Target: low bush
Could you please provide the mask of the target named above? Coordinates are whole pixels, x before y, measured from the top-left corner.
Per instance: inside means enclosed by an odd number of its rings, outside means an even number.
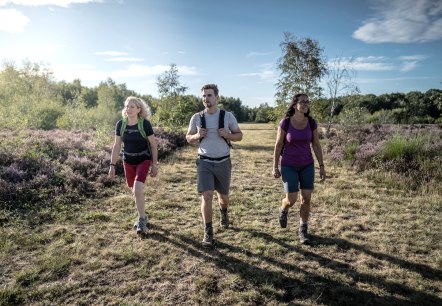
[[[115,183],[107,177],[109,168],[112,140],[112,134],[109,135],[107,144],[103,146],[103,136],[98,135],[97,131],[81,132],[72,132],[60,130],[28,130],[16,131],[2,130],[0,134],[2,141],[0,145],[0,210],[16,211],[25,214],[38,211],[44,208],[61,205],[68,206],[79,203],[83,199],[93,197],[101,197],[107,194]],[[186,142],[184,135],[177,132],[168,132],[159,129],[155,134],[158,140],[159,160],[178,148],[184,146]],[[117,175],[123,175],[123,170],[120,159],[116,167]]]
[[[360,126],[342,127],[336,131],[325,145],[324,150],[331,161],[339,163],[348,161],[359,171],[372,170],[381,170],[383,175],[394,176],[397,184],[413,189],[418,189],[427,184],[433,184],[436,189],[442,187],[442,147],[442,129],[436,125],[372,125],[370,126]]]

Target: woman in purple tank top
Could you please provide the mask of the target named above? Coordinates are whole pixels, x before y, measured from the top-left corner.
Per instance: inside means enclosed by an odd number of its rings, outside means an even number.
[[[308,235],[308,222],[310,211],[311,196],[314,188],[314,161],[311,149],[312,147],[319,165],[319,173],[322,182],[326,177],[323,161],[322,149],[319,140],[319,136],[315,120],[309,116],[309,98],[305,93],[301,93],[294,96],[287,110],[285,118],[280,121],[278,131],[274,152],[274,159],[273,176],[276,178],[282,177],[284,188],[286,195],[282,202],[279,213],[279,221],[282,228],[286,227],[287,223],[289,208],[294,205],[298,197],[299,190],[301,190],[300,203],[300,219],[299,236],[301,243],[306,244],[310,242]],[[281,164],[281,170],[278,168]]]

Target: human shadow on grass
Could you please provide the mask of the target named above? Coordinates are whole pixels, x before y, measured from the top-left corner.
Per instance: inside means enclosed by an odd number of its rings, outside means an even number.
[[[441,271],[432,268],[426,265],[409,262],[390,255],[372,251],[364,247],[340,238],[323,238],[314,235],[310,235],[313,242],[309,247],[301,246],[294,246],[286,242],[282,239],[278,239],[269,234],[254,230],[243,229],[255,237],[258,237],[272,243],[276,243],[290,251],[296,252],[303,255],[307,259],[316,261],[320,265],[352,278],[354,282],[364,282],[368,284],[372,284],[382,289],[387,290],[390,294],[395,295],[399,294],[403,296],[407,304],[426,305],[442,305],[442,300],[436,296],[421,292],[399,283],[385,280],[366,273],[356,272],[351,266],[317,254],[308,249],[314,250],[314,246],[325,245],[336,245],[344,250],[348,250],[353,249],[373,257],[377,259],[386,260],[405,269],[418,273],[423,277],[432,280],[441,280]],[[378,302],[390,304],[390,296],[386,301],[384,297],[377,297]],[[268,258],[265,256],[260,256],[265,260],[271,262],[276,261],[272,258]],[[278,261],[274,263],[278,266]],[[346,286],[344,283],[340,286]]]
[[[150,238],[162,242],[169,243],[184,250],[190,255],[215,264],[218,268],[237,275],[254,287],[262,297],[271,298],[284,303],[310,298],[320,304],[329,305],[400,305],[406,302],[410,304],[438,304],[442,301],[436,297],[416,291],[405,286],[392,282],[377,279],[370,275],[354,272],[349,265],[337,262],[308,251],[302,250],[302,247],[295,247],[288,244],[267,234],[263,234],[255,231],[249,231],[252,235],[256,235],[273,242],[278,243],[289,249],[302,253],[321,264],[328,264],[338,272],[352,273],[351,276],[355,282],[365,281],[383,288],[387,288],[389,293],[393,295],[400,293],[409,297],[405,300],[394,296],[379,296],[374,293],[359,289],[342,282],[304,270],[295,264],[283,262],[261,254],[256,254],[246,249],[228,244],[218,240],[215,248],[208,250],[202,248],[200,242],[181,234],[171,233],[163,228],[157,227],[158,231],[151,234]],[[302,274],[306,277],[299,278],[287,276],[282,272],[265,269],[236,257],[235,254],[249,258],[253,258],[276,267],[284,271],[290,271]],[[270,285],[277,290],[268,289]]]
[[[381,260],[385,260],[399,266],[404,269],[413,271],[421,275],[422,277],[433,280],[442,280],[442,271],[431,267],[427,265],[412,262],[401,259],[394,256],[370,250],[365,247],[351,242],[347,240],[341,238],[325,237],[321,237],[312,235],[313,240],[315,241],[315,245],[335,245],[344,250],[348,250],[353,249],[366,254],[374,258]]]

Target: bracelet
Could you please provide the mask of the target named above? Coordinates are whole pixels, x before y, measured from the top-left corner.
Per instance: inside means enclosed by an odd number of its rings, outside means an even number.
[[[112,164],[109,165],[115,167],[117,165],[115,164],[110,163]]]

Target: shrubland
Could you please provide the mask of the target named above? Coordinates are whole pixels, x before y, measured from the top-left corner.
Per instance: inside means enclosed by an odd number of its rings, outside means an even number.
[[[50,130],[51,131],[23,129],[25,130],[4,130],[0,131],[0,182],[0,208],[3,213],[9,214],[14,212],[26,217],[28,221],[39,222],[38,218],[52,215],[55,210],[64,210],[70,207],[74,207],[86,199],[103,197],[112,194],[112,187],[116,185],[115,181],[110,180],[107,175],[109,169],[111,146],[113,142],[112,133],[100,133],[94,130],[82,131]],[[160,160],[186,144],[184,135],[180,133],[155,129]],[[117,174],[122,174],[123,170],[120,159],[116,166]],[[7,218],[3,216],[5,222]]]
[[[352,166],[358,172],[364,171],[377,180],[388,181],[392,188],[408,189],[416,191],[423,191],[430,190],[441,193],[442,189],[442,128],[436,125],[384,125],[375,124],[371,125],[340,125],[334,129],[324,147],[325,152],[329,157],[331,162]]]

